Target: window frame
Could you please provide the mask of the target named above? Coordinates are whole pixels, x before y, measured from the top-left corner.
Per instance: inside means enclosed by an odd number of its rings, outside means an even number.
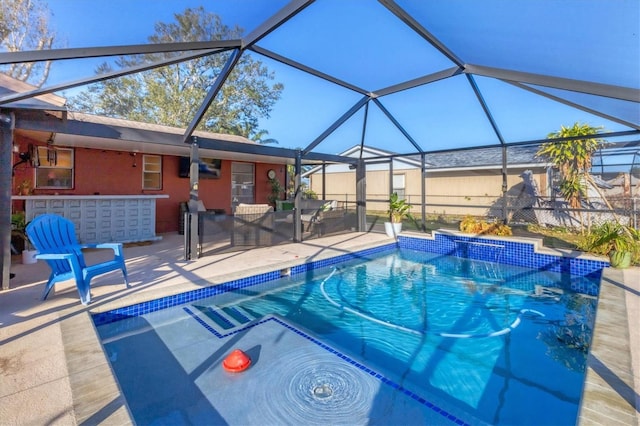
[[[397,192],[400,199],[404,199],[406,194],[406,173],[393,173],[392,178],[392,193]],[[396,185],[401,182],[397,182],[396,177],[401,179],[402,187]]]
[[[142,154],[142,190],[163,190],[163,162],[162,155],[152,154]],[[147,176],[154,176],[157,175],[158,177],[157,187],[147,187]],[[158,163],[151,164],[148,160],[152,158],[158,158]],[[158,170],[148,170],[148,165],[158,166]]]
[[[50,189],[69,190],[75,188],[75,153],[74,149],[70,148],[42,146],[36,146],[36,155],[34,171],[34,189]],[[46,171],[47,175],[52,170],[70,170],[69,185],[40,185],[39,182],[40,181],[39,176]],[[56,164],[52,165],[49,163],[40,161],[41,151],[45,150],[48,151],[53,149],[57,156],[59,152],[68,152],[70,157],[70,167],[66,167]]]
[[[232,208],[241,203],[254,203],[256,198],[256,163],[240,162],[231,162],[231,192]],[[235,178],[239,175],[249,176],[249,171],[239,171],[235,168],[242,166],[251,168],[251,181],[243,180],[242,182],[236,183]],[[250,188],[252,193],[249,200],[249,195],[242,195],[236,194],[236,187],[240,187],[240,190]]]

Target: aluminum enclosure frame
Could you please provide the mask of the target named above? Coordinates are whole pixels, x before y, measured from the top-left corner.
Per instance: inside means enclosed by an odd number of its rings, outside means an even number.
[[[199,148],[279,157],[287,164],[296,163],[296,176],[304,163],[337,162],[362,167],[362,162],[354,158],[320,153],[314,151],[327,137],[363,107],[367,108],[370,101],[374,102],[409,141],[416,151],[405,155],[418,154],[422,156],[430,152],[422,142],[409,133],[382,103],[381,97],[464,74],[494,131],[503,150],[503,176],[507,165],[505,147],[547,142],[544,138],[536,141],[506,141],[490,109],[484,100],[482,93],[475,83],[474,76],[488,77],[509,83],[519,88],[626,126],[633,130],[598,135],[593,137],[640,136],[640,122],[631,122],[574,102],[568,101],[536,89],[532,85],[598,96],[610,99],[640,103],[640,89],[505,69],[469,63],[450,49],[393,0],[378,0],[381,5],[453,63],[453,67],[384,88],[369,90],[325,73],[259,46],[262,39],[313,4],[313,0],[292,0],[242,39],[156,44],[58,49],[0,53],[0,64],[7,64],[116,56],[136,54],[185,52],[180,56],[106,74],[88,77],[27,92],[0,96],[0,112],[3,117],[11,116],[16,127],[34,130],[65,131],[80,135],[92,135],[102,137],[113,135],[113,129],[89,123],[80,123],[73,120],[53,120],[45,112],[39,117],[17,106],[15,102],[32,99],[38,96],[168,65],[204,56],[233,51],[222,77],[210,91],[183,135],[178,136],[153,132],[128,131],[122,127],[119,139],[143,141],[147,137],[160,144],[190,144],[192,134],[209,104],[217,95],[224,82],[224,75],[229,73],[243,54],[248,51],[272,59],[361,95],[361,99],[301,151],[283,148],[237,144],[227,141],[198,139]],[[0,193],[11,193],[11,179],[2,174],[0,178]],[[4,135],[1,153],[11,147],[3,146],[13,138]],[[2,224],[0,233],[3,238],[11,231]],[[2,282],[8,282],[8,269],[3,267]],[[454,150],[475,149],[479,146]],[[0,263],[4,264],[6,260],[3,255]],[[426,188],[422,188],[424,200]],[[4,210],[0,217],[7,216]]]

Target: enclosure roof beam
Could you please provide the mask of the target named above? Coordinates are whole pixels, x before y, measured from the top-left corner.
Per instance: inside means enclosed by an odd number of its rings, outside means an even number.
[[[503,146],[505,141],[489,108],[481,92],[478,87],[476,82],[472,75],[467,74],[467,79],[473,90],[480,104],[498,139]]]
[[[255,29],[243,39],[244,49],[252,46],[292,18],[316,0],[292,0],[275,14],[268,19]]]
[[[102,81],[117,77],[124,76],[156,68],[162,66],[170,65],[224,51],[225,49],[214,49],[212,50],[205,50],[178,56],[169,60],[155,61],[151,63],[122,69],[74,81],[61,83],[56,85],[49,86],[31,91],[0,97],[0,105],[35,97],[41,95],[55,92]]]
[[[640,90],[626,87],[612,85],[544,75],[510,70],[470,64],[466,64],[464,73],[467,73],[489,77],[516,82],[531,84],[589,94],[610,98],[634,102],[640,102]]]
[[[362,123],[362,127],[360,145],[360,151],[359,158],[361,159],[365,144],[367,127],[369,105],[368,101],[365,105],[363,122]],[[324,190],[324,186],[323,184],[323,188]],[[324,177],[324,172],[323,175]]]
[[[25,63],[30,62],[49,61],[67,59],[76,59],[127,55],[161,53],[188,51],[196,50],[227,49],[240,48],[242,44],[242,40],[211,40],[213,41],[189,42],[161,43],[131,45],[79,48],[54,49],[0,53],[0,64]]]
[[[314,76],[364,95],[369,95],[369,91],[339,79],[293,60],[258,46],[254,46],[249,49],[264,56]]]
[[[631,128],[638,130],[640,130],[640,124],[633,123],[601,112],[577,103],[569,101],[565,99],[545,92],[522,83],[510,81],[505,82],[522,89],[538,95],[586,112]]]
[[[389,119],[396,127],[409,141],[416,149],[420,153],[424,152],[420,146],[404,128],[396,119],[382,104],[379,100],[374,98],[373,100],[376,104]]]
[[[567,137],[548,139],[541,139],[517,142],[508,143],[507,146],[535,145],[543,144],[544,143],[569,141],[587,139],[605,139],[615,137],[636,136],[640,135],[640,130],[629,130],[627,131],[623,131],[603,133],[599,133],[592,135],[588,135]]]
[[[463,68],[459,67],[450,68],[401,83],[377,90],[372,93],[372,97],[380,97],[391,94],[410,89],[444,79],[463,73]]]
[[[461,151],[470,151],[478,149],[507,147],[530,146],[535,146],[547,143],[563,142],[567,141],[587,139],[604,139],[616,137],[635,136],[640,135],[640,131],[634,130],[627,131],[623,131],[604,133],[600,133],[592,135],[587,135],[566,137],[549,139],[539,139],[515,142],[507,142],[503,145],[499,144],[482,145],[465,147],[460,147],[449,149],[426,151],[425,154],[446,153]]]
[[[363,96],[355,105],[344,114],[326,130],[317,138],[303,150],[303,155],[307,154],[311,151],[320,143],[325,139],[352,116],[364,105],[371,99],[367,96]]]
[[[464,62],[425,28],[421,24],[402,8],[393,0],[378,0],[381,4],[397,17],[406,25],[413,30],[456,65],[461,68],[464,64]]]
[[[314,152],[310,152],[303,155],[302,159],[306,160],[320,162],[329,162],[336,163],[353,164],[357,164],[358,160],[357,158],[338,155],[319,153]]]
[[[183,143],[191,143],[191,137],[196,128],[204,116],[207,110],[214,99],[221,89],[224,83],[240,58],[242,52],[240,49],[236,49],[228,59],[223,68],[218,75],[209,91],[187,127],[183,136]]]

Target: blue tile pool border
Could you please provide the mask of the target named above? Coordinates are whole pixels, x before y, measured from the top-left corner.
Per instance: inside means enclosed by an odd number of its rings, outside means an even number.
[[[432,238],[420,237],[398,236],[399,241],[355,252],[293,266],[289,269],[292,276],[355,259],[365,259],[369,256],[401,248],[459,257],[464,257],[475,260],[486,261],[568,274],[572,276],[587,277],[599,281],[603,268],[609,266],[609,262],[550,254],[537,253],[533,242],[512,241],[454,234],[444,234],[434,231]],[[117,321],[126,318],[138,316],[221,294],[276,280],[282,277],[280,269],[205,287],[190,291],[104,312],[92,314],[93,323],[97,326]],[[589,294],[597,293],[597,289],[577,289]]]
[[[460,234],[446,234],[435,231],[432,237],[412,237],[400,235],[398,239],[398,246],[402,248],[479,260],[529,268],[541,271],[557,272],[582,277],[597,279],[601,277],[602,269],[610,265],[607,261],[552,254],[537,253],[535,243],[514,240],[500,239],[493,239],[486,237],[476,237]]]
[[[281,269],[276,270],[205,287],[190,291],[128,306],[100,313],[92,313],[93,322],[97,326],[121,320],[126,318],[138,316],[175,306],[181,305],[228,292],[233,291],[276,280],[282,278]],[[369,256],[397,249],[398,245],[394,242],[352,253],[348,253],[330,258],[301,264],[290,268],[290,275],[295,275],[356,259],[365,259]]]

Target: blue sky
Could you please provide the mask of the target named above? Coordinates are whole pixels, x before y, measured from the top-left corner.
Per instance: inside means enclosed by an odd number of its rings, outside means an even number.
[[[523,1],[513,2],[494,0],[471,2],[451,0],[445,2],[402,1],[398,2],[465,62],[510,69],[640,88],[640,43],[638,37],[640,2],[633,0],[600,1],[590,0]],[[369,90],[375,90],[451,67],[452,63],[376,2],[361,0],[320,0],[260,42],[261,46]],[[381,102],[425,150],[444,149],[498,142],[466,78],[458,76],[453,78],[381,98]],[[49,0],[53,25],[64,48],[145,43],[155,23],[173,21],[173,14],[201,5],[202,1],[152,0]],[[261,126],[284,147],[306,147],[358,100],[361,96],[250,52],[273,70],[286,89],[269,118],[261,121]],[[502,81],[477,76],[476,80],[506,141],[538,140],[560,127],[578,121],[616,131],[628,128],[516,88]],[[207,9],[219,14],[228,25],[238,24],[249,31],[287,2],[281,0],[218,0],[204,3]],[[368,145],[397,152],[413,152],[413,148],[378,108],[372,105],[369,109],[365,139]],[[360,111],[318,147],[320,152],[337,153],[361,142],[364,111]],[[100,60],[83,60],[53,66],[49,84],[70,81],[90,75]],[[618,108],[621,117],[638,120],[638,105]]]

